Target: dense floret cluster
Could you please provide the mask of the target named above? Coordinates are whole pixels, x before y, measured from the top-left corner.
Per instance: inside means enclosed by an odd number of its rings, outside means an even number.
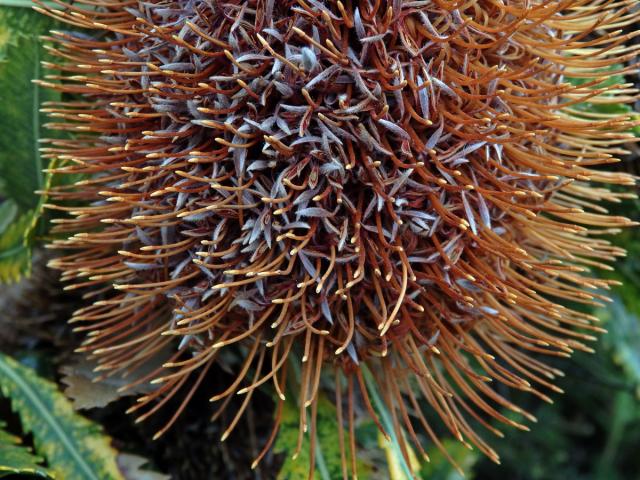
[[[588,274],[624,253],[599,237],[631,222],[608,214],[599,201],[618,201],[628,194],[610,192],[603,184],[633,185],[631,176],[593,167],[614,162],[632,124],[627,117],[585,111],[580,105],[633,102],[636,92],[624,85],[604,84],[608,76],[628,73],[633,53],[620,29],[638,19],[630,1],[579,0],[367,1],[274,0],[228,1],[181,0],[158,2],[81,0],[42,11],[78,29],[50,32],[59,63],[45,65],[63,73],[39,83],[71,94],[65,102],[46,105],[56,128],[72,132],[70,138],[54,140],[44,149],[59,174],[79,176],[75,185],[51,188],[47,206],[70,213],[55,229],[68,237],[52,244],[66,253],[51,262],[73,289],[86,289],[87,304],[71,320],[88,335],[81,349],[97,359],[104,375],[122,375],[171,348],[171,358],[148,376],[158,388],[134,406],[144,419],[178,393],[186,399],[159,434],[173,423],[211,367],[232,348],[243,360],[230,362],[236,380],[224,387],[207,385],[222,410],[236,393],[246,397],[224,435],[233,429],[256,388],[274,388],[278,404],[274,429],[257,461],[267,452],[276,435],[289,365],[297,363],[296,394],[300,407],[300,434],[314,437],[318,391],[335,389],[338,420],[348,426],[353,444],[354,401],[376,418],[362,373],[372,373],[399,442],[441,444],[422,411],[432,409],[454,436],[496,460],[498,456],[470,425],[469,417],[500,435],[488,417],[525,430],[527,426],[501,412],[508,409],[531,421],[532,417],[491,388],[489,380],[545,398],[558,371],[542,364],[538,354],[566,356],[593,338],[595,318],[563,306],[561,302],[597,303],[610,283]],[[345,457],[345,476],[356,461]]]

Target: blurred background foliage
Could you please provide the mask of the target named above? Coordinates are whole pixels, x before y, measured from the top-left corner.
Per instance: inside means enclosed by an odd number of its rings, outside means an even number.
[[[97,478],[156,479],[169,477],[139,468],[147,463],[180,479],[227,478],[266,478],[295,479],[304,477],[310,452],[304,450],[295,462],[291,457],[297,437],[297,405],[285,403],[281,433],[272,454],[256,472],[249,469],[256,438],[269,422],[271,413],[264,407],[248,415],[247,435],[229,445],[217,443],[221,431],[202,413],[207,400],[194,398],[195,406],[162,441],[148,443],[152,427],[135,427],[123,413],[129,400],[117,399],[116,384],[99,391],[115,403],[99,410],[90,408],[99,404],[88,367],[74,364],[67,354],[76,340],[63,323],[76,299],[63,293],[54,275],[42,268],[47,259],[40,246],[47,237],[48,218],[42,212],[42,197],[32,192],[45,189],[51,179],[41,171],[47,167],[39,155],[39,140],[51,135],[40,110],[42,103],[60,98],[30,81],[47,75],[40,62],[47,59],[45,32],[55,27],[54,22],[32,11],[23,0],[0,0],[0,283],[14,283],[0,289],[0,353],[0,387],[5,398],[0,400],[0,477],[47,477],[63,471],[61,479],[95,478],[59,469],[68,459],[52,458],[48,444],[73,439],[75,429],[89,429],[96,438],[97,461],[72,442],[65,452],[72,459],[84,455]],[[634,228],[612,239],[630,253],[608,275],[624,283],[613,291],[613,302],[594,312],[608,331],[595,346],[596,354],[581,353],[553,365],[566,374],[557,384],[566,393],[554,396],[555,405],[548,405],[531,396],[505,390],[500,393],[534,414],[538,420],[527,433],[510,429],[504,439],[491,442],[503,461],[498,466],[451,439],[444,440],[445,448],[471,479],[558,480],[570,479],[629,480],[640,478],[640,260],[640,230]],[[361,479],[405,478],[407,469],[394,442],[385,440],[371,421],[362,420],[356,430]],[[337,437],[344,434],[335,422],[335,407],[330,398],[322,398],[319,409],[319,445],[316,453],[317,477],[323,480],[342,477]],[[418,466],[421,478],[432,480],[458,480],[462,477],[437,448],[426,448],[432,461],[426,463],[410,451],[413,467]],[[30,434],[34,422],[45,421],[60,401],[66,414],[52,430],[62,429],[62,436]],[[640,221],[640,204],[637,200],[611,206],[615,212]],[[637,172],[638,152],[630,145],[631,155],[618,167]],[[75,408],[83,408],[94,424],[73,411],[71,404],[60,392],[65,388]],[[631,107],[621,105],[608,113],[628,113]],[[591,112],[599,107],[585,103],[578,108]],[[111,445],[142,456],[117,453]],[[623,78],[610,77],[611,84],[625,82]],[[114,438],[105,437],[99,424]],[[116,456],[119,471],[113,470]],[[20,361],[15,364],[5,353]]]

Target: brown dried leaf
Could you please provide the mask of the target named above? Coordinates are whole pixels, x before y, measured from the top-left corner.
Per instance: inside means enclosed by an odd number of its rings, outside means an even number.
[[[114,376],[99,381],[95,380],[100,376],[100,372],[94,372],[95,363],[85,359],[78,359],[75,363],[61,367],[61,372],[63,376],[61,380],[67,386],[64,392],[67,397],[71,399],[76,410],[103,407],[120,398],[132,395],[147,393],[153,390],[152,386],[147,382],[120,393],[118,389],[146,375],[162,363],[161,359],[157,362],[150,362],[125,378]]]

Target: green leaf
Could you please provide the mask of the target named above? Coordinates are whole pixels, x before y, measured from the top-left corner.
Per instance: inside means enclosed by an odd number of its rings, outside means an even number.
[[[115,451],[110,445],[110,440],[102,431],[98,425],[77,414],[70,403],[52,382],[41,378],[31,369],[20,364],[8,356],[0,354],[0,388],[4,396],[8,397],[21,420],[24,432],[32,432],[36,452],[46,458],[51,471],[59,478],[66,480],[123,480],[117,465]]]
[[[31,9],[34,4],[31,0],[0,0],[0,7],[19,7]],[[60,9],[61,6],[50,1],[44,1],[42,2],[50,8],[56,8]]]
[[[613,116],[628,116],[633,120],[639,120],[640,116],[636,113],[631,105],[623,103],[600,103],[586,101],[582,103],[577,104],[572,108],[578,111],[588,113],[603,114]],[[626,83],[625,76],[618,74],[604,76],[598,84],[588,88],[597,89],[611,87]],[[575,86],[579,86],[591,82],[598,77],[591,78],[573,77],[568,76],[567,81]],[[594,76],[599,73],[604,74],[621,70],[624,67],[620,65],[613,65],[605,69],[600,69],[594,72]],[[636,136],[640,136],[640,126],[634,126],[631,130]],[[606,97],[610,95],[606,93],[600,96]]]
[[[42,170],[46,166],[40,154],[38,141],[42,137],[45,116],[40,113],[41,102],[59,99],[61,95],[51,90],[42,88],[31,81],[42,76],[40,62],[44,59],[38,35],[47,30],[41,26],[41,31],[32,29],[42,23],[36,20],[34,24],[29,25],[25,31],[33,33],[28,35],[11,30],[12,40],[6,48],[4,63],[0,64],[0,102],[2,106],[0,118],[0,129],[3,133],[0,137],[0,177],[5,180],[4,193],[15,202],[22,211],[34,209],[38,205],[39,197],[33,192],[43,187],[44,181]],[[32,12],[26,11],[21,17],[28,19],[33,18]]]
[[[609,332],[602,339],[605,349],[609,351],[614,361],[625,373],[625,377],[633,383],[637,390],[638,396],[640,396],[640,319],[626,308],[623,302],[618,297],[614,297],[612,303],[605,309],[600,310],[597,314]]]
[[[21,444],[21,439],[9,433],[4,430],[5,424],[0,421],[0,478],[11,475],[28,475],[49,478],[53,477],[46,468],[40,465],[44,459],[35,455],[26,447]]]
[[[27,212],[21,216],[10,225],[0,235],[0,283],[5,282],[14,282],[30,272],[31,264],[31,250],[28,246],[25,239],[25,235],[31,226],[34,220],[33,212]]]
[[[48,30],[59,24],[49,17],[40,14],[32,10],[34,4],[29,0],[17,0],[29,3],[29,9],[13,8],[4,4],[4,0],[0,0],[0,60],[6,60],[6,51],[9,45],[15,46],[20,38],[28,37],[37,39],[39,35],[47,33]],[[45,52],[41,48],[39,52]]]
[[[391,440],[389,444],[386,448],[389,454],[393,456],[394,460],[393,464],[408,478],[412,478],[412,466],[408,465],[401,452],[401,448],[394,429],[390,414],[387,409],[378,392],[376,383],[371,373],[368,368],[363,367],[363,373],[368,391],[373,401],[373,405],[379,415],[383,426],[389,435]]]
[[[14,220],[16,218],[18,211],[16,204],[10,200],[6,200],[0,204],[0,234],[4,233]]]
[[[16,281],[30,272],[31,248],[46,233],[48,222],[43,215],[42,200],[35,190],[43,190],[46,180],[42,170],[47,166],[39,151],[39,140],[43,137],[45,117],[40,111],[41,102],[59,100],[60,93],[43,89],[31,81],[45,74],[41,69],[40,61],[49,58],[39,37],[55,25],[54,21],[29,9],[0,7],[0,129],[3,133],[0,137],[0,192],[4,199],[0,211],[0,282]]]
[[[436,448],[432,448],[428,453],[431,461],[423,463],[420,473],[422,478],[426,480],[464,480],[464,478],[453,466],[441,451]],[[470,450],[461,443],[455,439],[443,439],[443,448],[460,467],[463,471],[470,472],[474,464],[479,458],[479,453],[474,450]]]
[[[318,394],[318,399],[316,425],[317,430],[316,453],[316,478],[327,479],[342,478],[342,468],[340,448],[338,439],[341,434],[344,439],[345,447],[348,463],[350,456],[349,443],[343,428],[336,421],[336,406],[322,394]],[[302,478],[307,478],[310,458],[310,449],[309,433],[305,434],[299,455],[294,460],[292,456],[296,449],[298,436],[299,420],[299,409],[295,402],[291,400],[292,395],[288,395],[283,407],[279,433],[274,448],[274,453],[281,453],[285,454],[284,462],[277,476],[277,480],[296,480]],[[370,467],[358,458],[358,478],[367,479]]]

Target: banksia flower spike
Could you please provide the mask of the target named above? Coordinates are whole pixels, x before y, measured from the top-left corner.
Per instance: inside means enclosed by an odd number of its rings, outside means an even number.
[[[354,403],[397,439],[406,457],[410,443],[423,454],[427,443],[443,449],[436,432],[444,430],[498,462],[498,455],[471,423],[500,436],[495,421],[521,429],[535,419],[492,388],[491,381],[550,400],[559,371],[542,363],[541,355],[566,357],[576,350],[591,351],[587,343],[601,330],[595,317],[569,308],[569,304],[599,304],[612,283],[593,274],[625,252],[601,238],[632,222],[608,214],[600,201],[617,202],[630,194],[607,190],[606,184],[634,185],[634,177],[600,167],[617,161],[634,123],[625,116],[585,112],[579,103],[614,104],[635,102],[637,93],[629,85],[605,83],[610,76],[634,72],[636,48],[624,46],[634,36],[621,31],[639,19],[634,0],[361,1],[293,0],[140,2],[79,0],[70,4],[53,0],[60,8],[35,8],[79,31],[52,31],[47,39],[58,61],[44,66],[63,72],[39,83],[71,95],[66,102],[44,105],[52,119],[51,128],[71,132],[70,138],[49,141],[43,152],[64,165],[50,169],[58,175],[81,175],[75,185],[50,189],[48,207],[69,213],[54,228],[66,237],[51,244],[64,253],[51,263],[88,302],[70,320],[87,336],[80,350],[97,359],[103,375],[124,375],[170,347],[171,359],[147,377],[158,387],[132,407],[141,420],[162,409],[174,395],[184,399],[158,436],[175,422],[197,388],[206,388],[220,412],[237,393],[245,398],[223,436],[232,431],[257,388],[274,390],[277,404],[274,427],[255,463],[260,460],[276,438],[290,364],[301,366],[296,385],[300,412],[299,449],[304,435],[310,435],[312,473],[318,392],[335,391],[338,420],[350,434],[341,445],[344,476],[355,475]],[[232,349],[242,355],[229,386],[204,385],[205,374]],[[380,424],[366,382],[377,384],[391,421]],[[438,414],[442,425],[427,422],[425,411]]]

